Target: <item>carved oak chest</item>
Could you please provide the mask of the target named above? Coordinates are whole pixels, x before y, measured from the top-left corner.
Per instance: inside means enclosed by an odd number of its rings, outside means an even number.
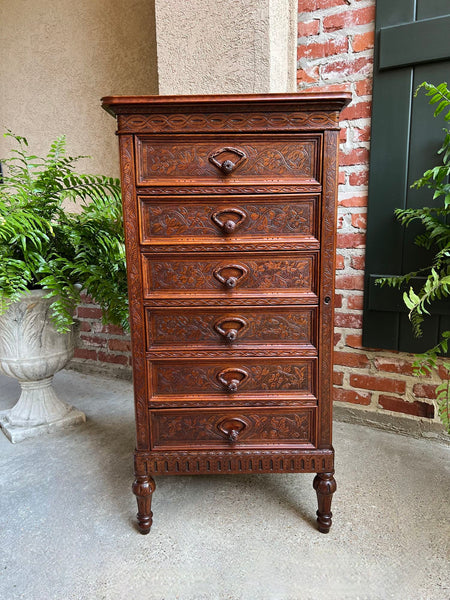
[[[316,472],[314,486],[318,495],[318,529],[326,534],[331,525],[331,498],[335,489],[332,415],[333,294],[335,270],[335,237],[339,112],[349,100],[349,94],[326,93],[224,96],[104,97],[102,106],[118,119],[129,288],[137,435],[134,490],[138,503],[138,522],[141,533],[147,533],[152,525],[151,498],[155,485],[152,475]]]

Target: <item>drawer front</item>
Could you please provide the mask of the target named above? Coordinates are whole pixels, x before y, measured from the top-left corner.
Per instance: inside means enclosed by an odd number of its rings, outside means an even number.
[[[215,185],[252,184],[285,182],[300,183],[317,183],[319,179],[321,134],[301,134],[293,135],[273,134],[256,136],[246,135],[207,136],[151,136],[139,135],[136,140],[137,184],[163,186],[196,184]]]
[[[224,401],[228,398],[237,399],[259,396],[265,398],[269,396],[280,395],[311,400],[316,398],[316,358],[292,359],[268,359],[264,358],[252,359],[234,359],[224,358],[212,360],[185,360],[180,359],[175,362],[170,360],[156,359],[149,362],[149,379],[151,390],[151,398],[181,398],[195,400],[196,398],[215,397]]]
[[[152,445],[153,449],[201,447],[236,448],[236,447],[299,446],[315,447],[315,407],[299,409],[262,409],[238,410],[234,409],[208,410],[159,410],[150,412]]]
[[[165,255],[142,255],[143,265],[144,297],[196,297],[200,296],[247,297],[264,294],[265,296],[290,293],[296,295],[303,294],[310,297],[310,301],[317,301],[316,293],[317,285],[317,253],[297,253],[287,254],[266,254],[262,256],[248,254],[224,253],[219,256],[202,254],[202,260],[194,257],[180,259]]]
[[[146,308],[147,349],[174,347],[208,346],[232,349],[258,345],[294,345],[302,349],[314,350],[317,344],[316,334],[317,307],[276,307],[272,308],[235,308],[226,310],[215,308],[174,309]]]
[[[263,199],[239,198],[220,198],[212,202],[210,198],[204,200],[198,199],[157,199],[149,197],[141,197],[139,201],[140,231],[140,240],[142,244],[153,244],[172,243],[179,239],[182,243],[195,242],[200,243],[211,242],[264,240],[268,242],[276,239],[287,238],[291,241],[308,242],[318,239],[318,223],[317,216],[319,197],[311,194],[294,198],[281,198],[267,197]]]

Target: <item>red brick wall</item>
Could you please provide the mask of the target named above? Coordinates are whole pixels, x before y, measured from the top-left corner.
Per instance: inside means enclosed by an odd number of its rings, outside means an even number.
[[[126,378],[131,378],[131,356],[129,335],[125,334],[121,328],[113,325],[103,325],[101,319],[102,314],[100,308],[92,302],[88,296],[83,295],[83,303],[78,308],[75,316],[79,324],[79,335],[77,345],[71,365],[74,368],[88,372],[104,372]]]
[[[433,402],[435,385],[424,383],[412,375],[413,355],[361,348],[361,337],[365,238],[366,229],[367,191],[369,163],[371,100],[374,33],[375,0],[299,0],[298,43],[298,64],[297,81],[299,90],[345,90],[353,92],[353,100],[341,115],[339,198],[337,250],[334,398],[336,402],[355,405],[382,413],[388,411],[421,417],[427,420],[433,419],[435,412]]]

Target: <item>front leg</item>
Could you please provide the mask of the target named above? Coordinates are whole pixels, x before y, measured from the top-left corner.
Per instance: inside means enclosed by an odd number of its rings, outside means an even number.
[[[333,473],[318,473],[314,479],[313,486],[316,491],[318,502],[317,520],[319,532],[328,533],[332,523],[332,518],[331,505],[333,494],[336,490],[336,482],[333,476]]]
[[[132,489],[137,498],[138,509],[137,518],[139,531],[143,534],[148,534],[152,524],[152,518],[153,514],[151,510],[151,505],[152,495],[156,486],[153,478],[147,475],[136,475],[136,478],[133,484]]]

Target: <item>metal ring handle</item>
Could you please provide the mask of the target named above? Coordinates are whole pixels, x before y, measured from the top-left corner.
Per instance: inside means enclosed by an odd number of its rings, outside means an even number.
[[[228,265],[223,265],[215,269],[213,273],[214,277],[223,285],[227,288],[231,289],[237,286],[248,274],[248,270],[245,266],[237,264],[230,264]],[[223,273],[227,270],[238,271],[240,275],[229,274],[227,275]]]
[[[231,234],[235,232],[244,222],[248,217],[247,213],[242,210],[238,208],[226,208],[218,211],[214,212],[211,216],[212,221],[219,227],[224,234]],[[237,221],[230,218],[226,218],[228,215],[237,215]]]
[[[245,152],[237,148],[231,147],[224,147],[217,150],[208,157],[208,160],[223,173],[226,175],[228,175],[234,171],[237,167],[242,165],[247,159]],[[222,154],[230,154],[230,153],[234,154],[238,157],[235,163],[230,158],[225,158],[222,162],[218,157]]]
[[[245,318],[237,316],[227,316],[218,320],[214,324],[214,328],[227,342],[232,343],[248,328],[249,324]],[[224,327],[227,323],[232,325],[236,324],[239,325],[239,328],[233,327]]]
[[[238,439],[242,432],[247,428],[249,424],[244,419],[237,417],[222,419],[216,426],[219,432],[225,436],[231,443],[235,443]]]
[[[243,369],[237,368],[227,368],[217,373],[216,377],[219,382],[224,387],[227,392],[231,393],[235,393],[245,380],[247,380],[249,376],[248,372]]]

